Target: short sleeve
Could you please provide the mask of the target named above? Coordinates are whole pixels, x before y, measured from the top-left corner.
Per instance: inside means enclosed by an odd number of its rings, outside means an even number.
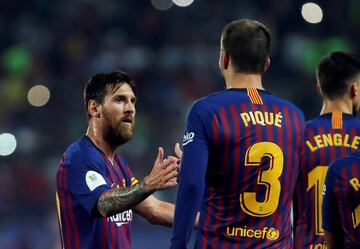
[[[97,206],[97,202],[101,194],[105,191],[109,190],[111,187],[110,181],[107,175],[103,162],[90,157],[86,158],[76,158],[72,157],[74,158],[65,161],[65,167],[68,171],[68,192],[72,195],[74,199],[80,203],[83,208],[87,210],[88,214],[90,215],[101,216],[98,212]]]

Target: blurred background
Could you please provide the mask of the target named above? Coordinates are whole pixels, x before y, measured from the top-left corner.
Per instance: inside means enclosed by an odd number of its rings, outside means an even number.
[[[135,79],[138,89],[136,134],[133,140],[121,148],[120,152],[127,160],[137,178],[142,178],[150,171],[159,146],[164,146],[167,153],[173,153],[173,145],[182,140],[187,109],[195,99],[224,88],[224,83],[218,69],[219,41],[223,26],[230,21],[241,18],[254,18],[266,24],[273,32],[272,64],[264,79],[264,86],[271,92],[293,102],[304,111],[307,119],[317,116],[321,107],[321,101],[315,90],[315,66],[320,57],[337,49],[359,53],[360,0],[317,0],[311,3],[307,1],[271,0],[143,0],[139,1],[123,0],[0,0],[0,249],[51,249],[60,248],[55,202],[55,175],[59,159],[69,144],[85,133],[87,121],[82,99],[83,87],[92,74],[100,71],[125,70]],[[172,230],[151,225],[136,215],[132,227],[133,249],[158,249],[167,248]],[[176,189],[156,193],[159,198],[174,202]]]

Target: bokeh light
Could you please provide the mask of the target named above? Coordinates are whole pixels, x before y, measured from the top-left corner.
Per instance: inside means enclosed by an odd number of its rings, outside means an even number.
[[[7,156],[11,154],[15,151],[17,144],[15,137],[12,134],[8,133],[2,133],[4,134],[0,134],[0,156]]]
[[[307,3],[303,5],[301,11],[302,16],[308,23],[315,24],[321,22],[323,17],[323,13],[321,7],[318,5],[314,3]]]
[[[180,7],[186,7],[192,4],[194,0],[172,0],[173,3]]]
[[[152,5],[157,9],[163,11],[165,11],[169,9],[173,6],[173,2],[170,0],[151,0]]]
[[[28,98],[29,103],[33,106],[38,107],[44,106],[49,101],[50,97],[50,92],[48,88],[46,86],[42,85],[36,85],[30,89],[27,96]]]

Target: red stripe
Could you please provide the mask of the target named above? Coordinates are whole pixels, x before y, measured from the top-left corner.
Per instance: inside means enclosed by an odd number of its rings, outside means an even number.
[[[72,240],[70,232],[69,215],[69,213],[71,209],[71,204],[70,206],[66,200],[65,193],[66,191],[67,193],[67,183],[66,170],[63,164],[62,164],[59,169],[62,174],[62,179],[63,185],[61,190],[60,191],[61,198],[60,199],[61,206],[65,209],[65,212],[63,213],[64,217],[65,225],[65,236],[64,240],[66,249],[70,249],[72,248],[72,244],[71,242]]]
[[[282,150],[283,151],[289,148],[284,148],[283,133],[283,128],[281,128],[276,130],[278,131],[277,138],[277,143]],[[275,223],[276,228],[281,227],[283,221],[278,217],[277,221]],[[273,109],[274,113],[279,113],[280,111],[280,107],[279,109],[278,105],[273,105]],[[283,118],[285,116],[283,112],[282,114]],[[285,160],[287,159],[285,158],[284,158]]]
[[[67,188],[64,175],[65,175],[64,158],[64,156],[61,161],[58,169],[58,173],[59,181],[58,180],[59,187],[58,194],[59,192],[60,207],[65,210],[65,212],[61,212],[61,216],[63,217],[63,221],[62,223],[63,227],[65,224],[65,237],[62,238],[66,249],[70,249],[71,247],[71,240],[70,227],[68,215],[68,209],[66,202],[65,194],[63,190]]]
[[[214,114],[212,120],[212,127],[213,137],[213,141],[214,145],[218,145],[219,133],[219,122],[217,117],[216,114]]]
[[[80,249],[80,238],[77,226],[75,219],[75,216],[72,207],[72,198],[70,194],[69,193],[67,197],[68,205],[68,211],[70,218],[70,224],[73,229],[73,234],[75,242],[75,249]],[[66,181],[65,186],[67,186],[67,177],[68,179],[67,172],[65,176]],[[68,189],[64,190],[67,191],[67,190]]]
[[[111,248],[116,248],[116,244],[115,233],[114,222],[109,222],[108,224],[110,227],[111,234],[110,235],[111,244]]]
[[[108,231],[107,226],[107,223],[108,225],[107,218],[105,217],[103,218],[102,231],[102,249],[107,249]]]
[[[277,142],[275,141],[274,140],[273,131],[273,127],[269,125],[266,125],[266,139],[264,140],[272,142]],[[262,228],[266,226],[266,223],[267,219],[263,218],[259,223],[259,228]],[[268,107],[267,105],[262,105],[262,108],[263,112],[269,112]],[[265,239],[265,244],[268,245],[270,241],[270,240]]]
[[[203,226],[204,227],[202,236],[201,241],[201,245],[202,249],[206,249],[207,247],[207,243],[209,239],[208,233],[205,229],[209,229],[209,225],[211,220],[211,216],[213,212],[212,210],[210,200],[205,214]],[[212,120],[212,126],[213,140],[213,144],[216,146],[218,144],[219,134],[219,122],[217,118],[216,114],[214,114]],[[207,187],[207,192],[209,200],[214,194],[213,194],[211,189]]]
[[[242,192],[248,191],[247,187],[252,186],[256,183],[254,182],[250,182],[251,180],[255,180],[250,178],[250,168],[253,168],[251,167],[245,167],[243,161],[244,171],[244,175],[245,179]],[[252,144],[251,138],[252,139],[253,138],[252,129],[255,126],[250,126],[245,127],[245,137],[244,141],[245,147],[245,152]],[[253,228],[254,224],[254,222],[256,218],[250,216],[245,213],[243,213],[243,217],[245,217],[241,220],[242,225],[246,224],[248,228]],[[241,111],[244,112],[249,112],[251,108],[251,112],[255,112],[254,104],[253,106],[252,104],[250,108],[245,104],[241,104]],[[252,248],[251,243],[251,239],[246,239],[245,242],[244,248]]]
[[[294,153],[293,149],[296,143],[293,139],[293,137],[297,138],[299,133],[296,133],[296,129],[295,131],[290,121],[291,117],[289,112],[288,107],[285,106],[283,112],[283,116],[285,120],[286,127],[287,141],[287,158],[285,159],[287,163],[283,169],[283,173],[285,173],[285,183],[282,187],[281,191],[280,200],[285,200],[286,202],[285,211],[290,210],[291,206],[291,201],[293,196],[296,181],[291,179],[291,175],[297,176],[298,170],[299,165],[297,164],[298,160],[294,160],[293,157]],[[286,212],[283,214],[279,214],[280,219],[283,224],[278,224],[280,228],[286,222],[290,222],[290,217]],[[292,225],[288,224],[285,226],[285,230]],[[289,189],[291,191],[285,191]],[[278,204],[281,205],[281,203]]]

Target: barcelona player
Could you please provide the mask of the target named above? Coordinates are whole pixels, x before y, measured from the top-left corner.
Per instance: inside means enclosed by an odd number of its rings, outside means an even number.
[[[355,151],[359,148],[360,138],[360,118],[354,116],[359,109],[360,103],[360,59],[356,56],[352,54],[343,52],[334,52],[329,55],[322,58],[317,67],[317,72],[318,90],[323,98],[323,105],[320,116],[306,123],[305,136],[304,153],[301,160],[301,169],[299,174],[295,197],[294,198],[294,225],[295,223],[294,244],[296,249],[321,249],[325,248],[325,244],[322,215],[321,210],[323,197],[322,192],[328,165],[334,160]]]
[[[176,181],[179,159],[171,156],[164,159],[164,150],[160,147],[152,172],[142,180],[137,180],[133,175],[130,168],[124,159],[116,153],[117,147],[126,143],[133,136],[135,120],[135,84],[125,72],[98,73],[91,78],[85,88],[84,94],[85,104],[89,119],[89,126],[86,134],[69,146],[63,156],[58,169],[56,178],[57,186],[57,203],[59,223],[63,249],[129,249],[131,239],[129,230],[133,215],[132,209],[153,223],[168,226],[172,225],[174,213],[174,205],[157,199],[151,194],[155,191],[177,185]]]
[[[262,77],[270,64],[270,55],[271,34],[267,27],[254,20],[241,19],[230,23],[222,31],[219,65],[226,84],[226,89],[200,99],[193,104],[188,114],[186,130],[183,141],[183,151],[176,203],[174,224],[171,245],[171,249],[180,249],[187,248],[196,215],[200,209],[200,220],[194,248],[233,248],[292,248],[291,204],[295,183],[292,179],[297,174],[304,127],[304,117],[302,112],[290,102],[275,96],[263,88]]]
[[[323,226],[327,248],[328,249],[337,249],[335,248],[351,249],[360,248],[360,165],[360,149],[358,151],[343,158],[337,160],[330,164],[326,177],[323,193],[324,193],[322,210],[323,220]]]

